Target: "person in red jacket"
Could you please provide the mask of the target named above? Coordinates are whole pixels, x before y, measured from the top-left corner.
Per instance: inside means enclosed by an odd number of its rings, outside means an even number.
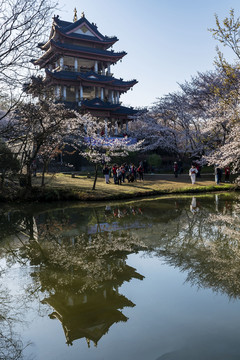
[[[226,167],[225,168],[225,182],[228,183],[230,182],[230,167],[228,166]]]
[[[117,184],[117,166],[115,163],[112,168],[113,178],[114,179],[114,183]]]
[[[174,166],[173,167],[175,178],[179,177],[178,176],[178,166],[177,162],[174,162]]]
[[[139,165],[138,170],[137,168],[137,172],[139,175],[139,179],[142,180],[143,180],[143,176],[144,170],[142,165]]]

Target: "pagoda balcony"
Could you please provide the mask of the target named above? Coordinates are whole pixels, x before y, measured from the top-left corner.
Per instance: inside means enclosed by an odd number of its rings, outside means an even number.
[[[62,71],[72,72],[87,73],[95,70],[92,69],[90,68],[83,68],[77,69],[73,66],[67,65],[62,65],[64,66],[59,66],[52,70],[53,71],[55,72]],[[107,72],[105,74],[103,70],[102,72],[101,70],[97,72],[100,75],[106,76],[113,77],[113,75],[115,74]]]

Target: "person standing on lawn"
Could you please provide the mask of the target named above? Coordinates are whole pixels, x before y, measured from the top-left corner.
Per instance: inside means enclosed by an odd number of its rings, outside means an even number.
[[[189,171],[189,175],[191,179],[192,184],[195,184],[196,179],[196,175],[198,172],[198,171],[194,164],[193,164],[190,169]]]
[[[178,166],[177,162],[174,162],[174,166],[173,167],[175,178],[179,177],[178,176]]]
[[[109,169],[107,165],[104,165],[103,170],[103,176],[104,174],[106,184],[109,184],[110,183],[109,178]]]

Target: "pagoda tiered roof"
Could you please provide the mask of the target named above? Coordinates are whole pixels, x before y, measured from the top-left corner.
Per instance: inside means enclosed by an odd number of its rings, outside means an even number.
[[[133,116],[137,114],[138,112],[139,111],[131,107],[127,107],[123,106],[120,104],[113,104],[107,101],[107,102],[103,101],[99,98],[95,98],[91,100],[82,100],[81,103],[81,109],[86,112],[90,111],[93,115],[94,116],[110,116],[114,118],[125,118],[129,116]],[[77,110],[79,107],[78,103],[74,102],[64,101],[65,106],[71,109]]]
[[[115,111],[122,109],[123,112],[124,110],[129,113],[135,114],[134,113],[138,112],[132,108],[124,107],[119,104],[113,104],[109,102],[102,101],[102,100],[98,98],[95,98],[91,100],[83,100],[82,103],[82,107],[85,107],[91,109],[103,109],[101,110],[107,109]]]
[[[110,116],[116,117],[127,116],[131,116],[135,115],[139,111],[137,110],[136,110],[131,107],[127,107],[123,106],[120,104],[113,104],[109,102],[102,101],[102,100],[98,98],[95,98],[91,100],[82,100],[81,105],[82,109],[90,110],[103,111],[108,111]]]
[[[109,76],[98,74],[92,71],[87,72],[85,73],[60,70],[62,71],[51,71],[46,68],[46,73],[47,77],[45,82],[48,82],[50,77],[54,83],[53,79],[65,81],[75,83],[73,82],[78,82],[81,80],[82,85],[102,86],[106,87],[110,86],[113,89],[121,91],[126,91],[128,90],[137,83],[137,80],[125,81]]]
[[[72,22],[63,21],[58,18],[60,17],[55,17],[53,18],[54,22],[53,23],[54,28],[58,33],[64,37],[79,39],[80,40],[101,43],[105,46],[109,47],[113,45],[118,39],[116,36],[110,37],[102,35],[98,30],[98,29],[96,25],[97,24],[91,23],[83,16],[78,20],[72,23]],[[82,28],[84,26],[90,31],[91,35],[75,33],[78,29]]]
[[[81,58],[96,60],[96,59],[104,61],[108,61],[112,63],[115,63],[126,55],[126,52],[117,52],[106,50],[95,48],[87,47],[66,43],[62,43],[54,40],[50,40],[50,46],[46,52],[38,59],[34,61],[34,64],[43,67],[47,64],[48,60],[54,56],[58,57],[62,55],[63,53],[68,56],[72,56],[76,57]]]
[[[136,305],[124,296],[111,289],[106,289],[107,295],[106,299],[103,296],[103,291],[98,291],[94,294],[86,293],[88,301],[85,304],[80,302],[81,295],[76,295],[70,292],[69,295],[73,301],[73,303],[70,307],[68,304],[68,298],[61,293],[57,293],[43,300],[43,303],[47,303],[54,309],[53,313],[49,315],[52,319],[57,318],[62,324],[65,335],[66,336],[67,344],[72,344],[74,340],[85,338],[91,340],[96,344],[109,330],[112,325],[119,322],[125,322],[129,319],[124,315],[120,309],[127,307],[133,307]]]

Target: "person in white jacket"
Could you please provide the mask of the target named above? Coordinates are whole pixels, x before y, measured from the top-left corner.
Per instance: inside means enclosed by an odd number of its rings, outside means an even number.
[[[198,172],[197,167],[196,169],[195,165],[192,165],[192,166],[189,171],[189,175],[191,179],[192,184],[195,184],[196,179],[196,175]]]

